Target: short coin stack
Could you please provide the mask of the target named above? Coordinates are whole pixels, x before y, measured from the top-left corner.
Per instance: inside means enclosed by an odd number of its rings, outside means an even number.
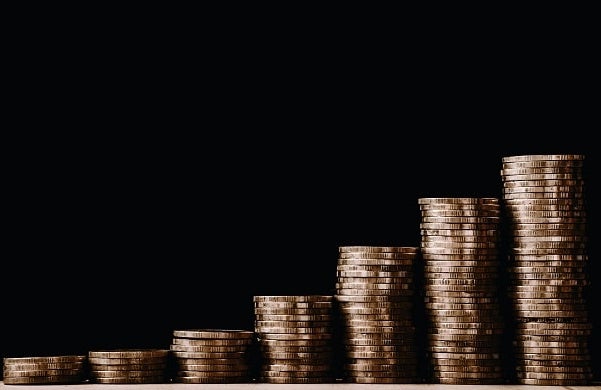
[[[164,383],[166,380],[166,372],[168,355],[169,351],[165,349],[117,349],[115,350],[107,350],[89,351],[88,358],[90,365],[90,376],[93,382],[105,384],[135,384]]]
[[[426,312],[430,324],[427,335],[434,382],[445,384],[502,384],[504,375],[501,357],[501,344],[504,325],[500,312],[500,305],[498,301],[499,287],[499,257],[498,253],[500,206],[498,198],[420,198],[418,202],[421,210],[421,249],[424,262],[424,288]]]
[[[73,384],[80,383],[86,379],[85,370],[85,364],[86,356],[72,355],[65,356],[28,357],[16,358],[4,358],[3,373],[5,385],[52,384]]]
[[[253,341],[254,332],[246,330],[208,329],[192,329],[190,330],[175,330],[170,348],[174,357],[176,373],[173,381],[181,383],[248,383],[252,381],[248,361],[248,353]]]
[[[413,247],[345,246],[339,248],[337,271],[336,297],[340,311],[344,352],[344,378],[346,382],[357,383],[419,383],[418,374],[418,363],[415,340],[415,324],[413,318],[414,286],[413,269],[419,248]]]
[[[502,172],[504,205],[510,228],[508,232],[511,238],[510,260],[511,264],[510,272],[511,282],[509,293],[513,303],[516,323],[515,337],[517,378],[519,383],[526,384],[568,386],[573,385],[588,385],[592,376],[587,340],[593,325],[589,322],[584,296],[584,290],[587,283],[586,265],[587,261],[585,225],[586,221],[584,197],[583,165],[584,155],[523,155],[504,157]]]
[[[266,383],[334,383],[333,364],[333,296],[308,295],[306,296],[254,296],[255,325],[261,357],[261,365],[259,375],[259,381]]]

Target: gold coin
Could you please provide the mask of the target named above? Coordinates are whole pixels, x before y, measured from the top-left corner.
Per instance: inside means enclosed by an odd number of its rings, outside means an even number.
[[[32,357],[4,357],[4,365],[17,364],[36,364],[41,363],[45,364],[52,363],[80,363],[86,360],[87,356],[83,355],[66,355],[62,356],[54,356]]]
[[[255,308],[254,311],[255,315],[312,315],[331,315],[332,311],[332,308],[328,308],[324,309],[320,308],[296,309],[269,308],[262,307],[264,308]]]
[[[426,229],[424,230],[420,230],[422,240],[427,239],[437,238],[441,240],[456,241],[483,241],[487,242],[496,240],[499,235],[499,230],[484,230],[480,229],[474,230],[462,230]]]
[[[94,383],[105,384],[140,384],[163,383],[167,382],[165,376],[152,376],[148,377],[113,377],[105,378],[107,377],[98,378],[94,378]]]
[[[198,371],[180,370],[176,372],[176,376],[181,377],[211,378],[226,377],[232,378],[235,377],[248,377],[249,373],[246,371]]]
[[[396,296],[413,295],[413,285],[397,285],[397,289],[337,289],[336,293],[340,296],[380,296],[389,297]]]
[[[315,370],[309,371],[279,371],[261,370],[260,376],[264,378],[267,377],[274,378],[329,378],[333,378],[332,369],[319,371]]]
[[[169,355],[169,350],[163,349],[117,349],[113,350],[105,350],[89,351],[88,355],[90,359],[91,358],[108,358],[112,359],[115,358],[119,359],[128,358],[165,358]]]
[[[167,366],[167,362],[159,364],[124,364],[120,365],[98,364],[91,364],[91,371],[130,371],[159,370],[164,370]]]
[[[518,193],[509,193],[505,190],[503,196],[506,201],[513,200],[536,199],[561,199],[578,200],[582,201],[582,198],[584,198],[584,194],[581,192],[540,192]]]
[[[469,367],[492,368],[501,367],[499,358],[489,359],[464,359],[460,357],[455,358],[445,359],[439,358],[434,361],[434,370],[437,367],[457,367],[457,372],[463,367]]]
[[[299,364],[271,364],[269,365],[264,365],[261,367],[261,371],[280,372],[316,372],[329,371],[333,368],[331,364],[314,365],[312,364],[307,365]]]
[[[463,248],[472,249],[488,249],[495,250],[499,246],[494,242],[460,242],[442,241],[434,239],[435,240],[422,240],[421,244],[421,248],[449,248],[456,249],[454,248],[465,249]]]
[[[337,267],[337,271],[351,271],[384,272],[404,272],[411,271],[413,264],[409,265],[343,265],[339,264]]]
[[[345,382],[349,383],[366,384],[406,384],[419,383],[419,380],[415,377],[411,376],[407,377],[378,378],[360,376],[350,377],[345,378]]]
[[[463,353],[441,352],[430,352],[432,358],[437,359],[472,359],[495,360],[500,360],[500,353]]]
[[[397,367],[401,367],[404,365],[413,365],[415,362],[415,356],[408,358],[409,357],[399,358],[349,358],[345,360],[345,365],[356,365],[360,366],[367,365],[396,365]]]
[[[550,356],[546,359],[540,360],[516,359],[516,369],[526,371],[544,372],[545,368],[554,369],[559,369],[563,368],[568,369],[579,369],[587,372],[590,368],[590,361],[586,359],[575,360],[571,359],[563,359],[557,360],[554,356]],[[540,370],[536,370],[537,367]]]
[[[501,209],[496,207],[495,209],[475,209],[470,210],[460,209],[431,209],[421,210],[421,216],[426,217],[485,217],[490,216],[497,217],[500,215]]]
[[[304,334],[296,333],[298,334],[290,333],[272,333],[266,332],[264,333],[260,333],[259,336],[260,340],[331,340],[333,336],[331,333],[310,333]]]
[[[4,370],[4,378],[27,377],[59,377],[82,376],[83,372],[82,367],[78,369],[55,369],[33,370]]]
[[[585,159],[585,155],[579,154],[559,154],[555,155],[521,155],[502,157],[502,162],[507,163],[535,161],[581,161]]]
[[[204,365],[178,364],[177,367],[180,372],[191,371],[212,372],[210,371],[233,372],[240,372],[248,374],[249,368],[250,367],[246,364],[216,365],[206,364]]]
[[[501,207],[500,203],[473,204],[467,204],[440,203],[436,204],[420,204],[419,206],[420,212],[424,212],[451,211],[463,211],[472,212],[476,211],[487,212],[493,212],[499,211]]]
[[[253,296],[253,302],[328,302],[333,300],[333,296],[329,295],[306,295],[302,296]]]
[[[25,371],[30,370],[34,371],[41,370],[74,370],[83,368],[83,360],[82,362],[68,363],[38,363],[8,364],[4,363],[4,370],[7,371],[15,370],[18,371]]]
[[[331,365],[333,361],[332,356],[316,357],[309,359],[293,358],[295,359],[270,358],[262,355],[261,361],[263,365],[262,367],[267,367],[275,364],[286,365],[312,365],[319,366],[328,364]]]
[[[176,338],[172,338],[172,344],[180,345],[199,346],[207,346],[211,347],[220,346],[246,346],[251,345],[252,339],[194,339]]]
[[[288,309],[328,309],[332,307],[332,300],[327,302],[254,302],[254,308],[267,308]]]
[[[427,255],[428,259],[424,258],[426,267],[449,267],[468,268],[485,270],[494,268],[498,269],[500,262],[497,256],[475,256],[453,255]],[[474,259],[474,257],[478,257],[480,259]]]
[[[432,303],[459,304],[498,304],[498,297],[453,297],[437,296],[435,297],[425,297],[423,301],[426,304]]]
[[[178,383],[195,384],[213,384],[236,383],[250,383],[252,382],[251,378],[241,377],[211,377],[207,378],[197,377],[184,377],[181,376],[173,378],[174,382]]]
[[[519,348],[552,348],[575,349],[586,349],[589,343],[585,340],[577,341],[549,341],[527,340],[518,340],[517,344]]]
[[[458,371],[460,372],[448,371],[436,371],[431,375],[435,378],[456,379],[472,379],[476,380],[489,379],[494,379],[502,381],[503,377],[503,372],[466,372]]]
[[[133,378],[156,377],[161,377],[166,375],[164,369],[159,370],[137,370],[139,371],[129,370],[114,371],[108,370],[92,370],[91,375],[94,379],[101,378]]]
[[[164,364],[166,360],[166,357],[153,357],[131,358],[99,358],[91,357],[88,359],[90,364],[95,365],[136,365],[143,364],[141,365],[156,364]]]
[[[577,179],[569,178],[567,179],[562,179],[540,180],[520,180],[522,181],[506,180],[503,184],[504,188],[531,187],[544,187],[567,186],[583,186],[584,182],[582,179]]]
[[[70,384],[79,383],[84,380],[84,375],[78,375],[76,376],[53,376],[31,377],[5,377],[3,380],[4,385],[16,385],[39,384]]]
[[[402,271],[389,271],[391,272],[383,271],[337,271],[336,274],[338,277],[351,278],[377,278],[381,277],[386,278],[401,278],[406,279],[407,277],[412,275],[412,272]]]
[[[306,321],[330,321],[333,319],[332,315],[255,315],[255,319],[261,321],[285,321],[289,322]]]
[[[499,204],[499,198],[418,198],[418,205],[435,204],[472,204],[476,205],[481,204]]]
[[[497,224],[500,218],[497,216],[490,216],[488,217],[422,217],[421,219],[422,223],[437,224],[472,224],[470,225],[479,224]]]
[[[238,358],[177,358],[173,361],[177,367],[181,366],[194,365],[209,365],[213,366],[222,365],[246,365],[246,355],[242,355],[242,357]]]
[[[581,380],[592,379],[591,375],[587,373],[565,373],[539,372],[517,372],[517,377],[524,379],[543,379],[547,380],[551,379],[556,380],[568,380],[572,379]]]
[[[339,252],[353,252],[370,253],[374,252],[375,253],[384,252],[407,253],[417,253],[419,248],[413,247],[394,247],[372,246],[339,246]]]
[[[419,231],[428,230],[433,230],[437,231],[442,230],[469,230],[478,231],[495,230],[499,229],[499,222],[491,223],[458,223],[436,222],[421,222],[419,226],[421,230]]]
[[[578,160],[534,160],[530,161],[508,162],[503,162],[502,165],[503,170],[512,169],[537,168],[578,168],[583,166],[583,160],[582,159]]]
[[[415,339],[391,339],[381,338],[377,339],[361,338],[345,338],[342,343],[347,346],[390,346],[405,345],[410,343],[415,344]]]
[[[500,172],[504,182],[532,181],[551,180],[583,180],[582,169],[547,169],[543,168],[541,169],[526,169],[504,170]]]
[[[243,359],[247,356],[245,352],[196,352],[176,351],[172,351],[172,355],[176,358],[197,359],[209,358],[214,359]]]
[[[399,296],[379,295],[337,295],[336,298],[339,302],[355,303],[360,302],[366,302],[370,303],[377,302],[397,302],[404,297],[403,296],[397,297]],[[404,291],[405,297],[409,298],[413,296],[413,292],[408,290]]]
[[[417,256],[418,252],[412,252],[408,253],[400,252],[341,252],[338,256],[339,259],[352,260],[362,260],[360,259],[375,261],[375,262],[383,260],[412,260]]]
[[[417,369],[416,362],[412,362],[415,364],[409,366],[405,365],[401,366],[394,364],[345,364],[343,368],[347,371],[366,372],[402,372],[406,369],[412,372]]]
[[[332,326],[323,326],[301,327],[268,327],[256,326],[255,329],[257,333],[261,333],[288,334],[331,334],[332,330]]]
[[[528,229],[514,229],[510,231],[510,235],[516,237],[575,237],[580,236],[584,233],[573,229],[558,230],[554,230],[546,229],[548,230]]]
[[[248,346],[244,345],[230,346],[219,346],[197,345],[189,345],[173,344],[169,347],[171,351],[194,352],[216,352],[220,353],[225,352],[244,352],[248,350]]]
[[[577,250],[569,248],[512,248],[511,250],[513,258],[514,257],[531,255],[529,256],[546,256],[550,255],[557,256],[555,255],[566,256],[582,256],[587,257],[586,253],[582,250],[579,249]]]
[[[583,183],[578,185],[547,186],[539,186],[535,187],[531,186],[509,186],[505,185],[502,192],[506,195],[519,194],[525,194],[525,193],[538,195],[543,193],[548,194],[566,193],[575,194],[582,194],[584,190]]]
[[[498,273],[500,267],[496,266],[492,267],[470,266],[436,266],[430,265],[429,261],[423,269],[426,274],[432,275],[437,273],[456,274],[476,273],[477,274],[491,274]]]
[[[517,329],[515,333],[517,340],[521,337],[537,337],[542,338],[547,337],[551,338],[556,337],[564,338],[569,337],[578,337],[589,336],[592,332],[589,330],[582,330],[560,329]]]
[[[328,383],[332,383],[336,381],[333,377],[317,378],[299,378],[277,377],[260,377],[258,381],[262,383],[281,384],[311,384]]]

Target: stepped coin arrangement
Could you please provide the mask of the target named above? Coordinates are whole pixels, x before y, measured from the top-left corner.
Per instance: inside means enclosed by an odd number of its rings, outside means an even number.
[[[389,384],[398,383],[418,383],[418,361],[415,340],[415,326],[413,318],[414,286],[413,269],[419,248],[411,247],[340,246],[337,268],[336,298],[339,308],[342,331],[342,342],[344,350],[344,382]]]
[[[260,351],[261,364],[258,381],[266,383],[330,383],[335,381],[333,370],[333,355],[334,351],[333,340],[333,296],[308,295],[306,296],[254,296],[255,330],[257,334]]]
[[[174,357],[175,371],[174,381],[180,383],[248,383],[252,381],[248,361],[249,350],[252,345],[254,332],[245,330],[197,329],[190,330],[175,330],[170,348]]]
[[[4,358],[3,371],[3,380],[5,385],[21,385],[46,384],[50,385],[59,384],[74,384],[83,382],[86,378],[85,367],[86,356],[72,355],[65,356],[28,357],[16,358]]]
[[[501,357],[501,344],[504,327],[498,299],[499,289],[499,257],[498,253],[500,206],[497,198],[420,198],[418,202],[421,212],[421,249],[424,265],[424,290],[426,314],[429,324],[427,332],[428,350],[432,371],[432,378],[435,383],[450,384],[502,384],[504,375]]]
[[[166,369],[169,351],[165,349],[118,349],[116,350],[89,351],[88,356],[88,360],[90,364],[90,376],[92,381],[96,383],[109,384],[138,384],[163,383],[167,381]]]
[[[587,283],[586,262],[586,213],[584,200],[583,155],[525,155],[504,157],[502,171],[504,209],[509,225],[510,247],[510,272],[511,282],[509,293],[514,306],[515,324],[516,373],[519,383],[526,384],[567,386],[572,385],[588,385],[592,377],[588,341],[592,326],[588,319],[584,293]]]

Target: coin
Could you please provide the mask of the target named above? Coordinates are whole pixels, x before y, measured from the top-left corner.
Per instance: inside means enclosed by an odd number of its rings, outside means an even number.
[[[166,357],[153,357],[131,358],[99,358],[91,357],[88,359],[90,364],[95,365],[135,365],[140,364],[144,365],[153,364],[162,364],[166,361]]]
[[[141,384],[162,383],[166,382],[166,376],[159,376],[137,377],[125,377],[100,377],[94,378],[94,383],[107,384]]]
[[[396,285],[395,289],[348,289],[344,288],[342,289],[337,289],[336,293],[340,296],[364,296],[368,295],[370,296],[374,296],[378,295],[391,297],[392,296],[413,295],[412,290],[413,286],[409,284],[404,284],[400,285]]]
[[[176,338],[172,338],[172,344],[186,345],[195,346],[207,346],[211,347],[218,346],[248,346],[252,341],[252,339],[196,339]]]
[[[112,359],[115,358],[119,359],[128,358],[165,358],[169,355],[169,350],[163,349],[118,349],[114,350],[103,350],[89,351],[88,354],[89,358],[108,358]]]
[[[331,333],[285,333],[257,332],[260,334],[258,336],[260,340],[331,340],[333,336]]]
[[[209,358],[214,359],[244,359],[247,353],[243,352],[198,352],[176,351],[172,351],[172,355],[176,358],[197,359]]]
[[[332,311],[332,308],[322,309],[318,308],[314,309],[313,308],[303,309],[298,309],[264,308],[255,308],[254,311],[255,315],[331,315]]]
[[[4,385],[37,384],[68,384],[79,383],[83,381],[85,376],[81,375],[75,376],[70,376],[53,376],[31,377],[5,377],[3,380]]]
[[[78,376],[82,376],[83,371],[80,367],[79,369],[55,369],[33,370],[4,370],[4,378],[27,377],[43,377]]]
[[[339,252],[356,252],[369,253],[376,252],[374,253],[384,252],[407,253],[417,253],[419,248],[413,247],[396,247],[374,246],[339,246]]]
[[[483,209],[469,210],[461,209],[435,209],[421,210],[421,216],[438,217],[463,217],[494,216],[500,216],[500,207],[495,209]]]
[[[266,377],[289,378],[333,378],[333,376],[330,369],[325,371],[310,371],[312,370],[304,371],[281,371],[261,370],[260,376],[264,378]]]
[[[353,260],[369,260],[374,261],[391,260],[396,260],[400,262],[412,260],[417,257],[418,252],[411,253],[395,252],[342,252],[344,253],[339,253],[338,258],[340,260],[352,261]]]
[[[203,378],[192,376],[194,377],[184,377],[180,376],[174,378],[174,382],[180,383],[195,384],[209,384],[232,383],[250,383],[252,379],[243,377],[217,377]]]
[[[30,370],[34,371],[39,370],[50,370],[73,369],[81,369],[84,367],[83,362],[67,363],[34,363],[12,364],[8,364],[4,363],[4,371],[10,371],[14,370],[19,371],[26,371]]]
[[[165,376],[165,369],[157,370],[151,370],[145,369],[143,370],[123,370],[119,371],[105,370],[92,370],[91,373],[92,378],[96,379],[101,378],[133,378],[156,377],[161,377]]]
[[[335,381],[334,377],[318,378],[299,378],[277,377],[259,377],[259,381],[263,383],[282,384],[310,384],[327,383],[331,383]]]
[[[409,265],[385,265],[381,264],[375,265],[366,265],[362,264],[350,265],[346,265],[338,264],[337,267],[337,271],[352,271],[383,272],[404,272],[411,271],[413,264]]]
[[[166,360],[164,363],[152,364],[123,364],[119,365],[101,364],[90,364],[91,370],[97,370],[120,371],[127,371],[134,370],[132,371],[153,370],[164,370],[167,366]]]
[[[84,355],[66,355],[62,356],[54,356],[32,357],[4,357],[4,365],[19,364],[35,364],[42,363],[46,364],[51,363],[80,363],[86,360],[87,357]]]
[[[534,160],[530,161],[508,162],[503,162],[502,165],[503,170],[512,169],[537,168],[578,168],[583,166],[583,160]]]
[[[418,198],[418,205],[433,204],[499,204],[499,198]]]
[[[325,295],[306,295],[302,296],[253,296],[253,302],[314,302],[328,302],[333,300],[333,296]]]
[[[585,159],[585,155],[579,154],[562,154],[552,155],[549,154],[545,155],[521,155],[502,157],[502,163],[524,162],[533,161],[557,161],[555,160],[564,161],[581,161]]]
[[[328,309],[332,307],[332,301],[324,302],[273,302],[268,301],[264,302],[254,302],[254,308],[287,309]]]

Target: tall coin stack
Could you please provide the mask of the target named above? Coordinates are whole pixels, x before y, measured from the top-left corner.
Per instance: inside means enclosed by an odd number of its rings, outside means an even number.
[[[445,384],[502,384],[504,376],[501,354],[501,344],[504,328],[499,301],[499,256],[498,252],[500,208],[499,200],[495,198],[420,198],[418,202],[421,210],[421,250],[424,263],[424,287],[426,314],[429,325],[427,333],[429,354],[434,382]]]
[[[138,384],[161,383],[166,382],[167,378],[166,372],[168,355],[169,351],[165,349],[118,349],[116,350],[88,351],[88,358],[90,365],[90,375],[93,382],[105,384]]]
[[[252,382],[248,361],[249,350],[253,341],[254,332],[245,330],[200,329],[174,330],[171,348],[176,370],[174,378],[174,382],[185,383],[247,383]]]
[[[419,248],[409,247],[342,246],[339,250],[337,269],[336,299],[339,306],[342,331],[342,343],[344,347],[344,378],[346,382],[391,384],[396,383],[419,383],[418,374],[418,361],[415,341],[415,324],[413,318],[414,286],[413,269]]]
[[[510,259],[511,263],[510,274],[511,282],[509,293],[513,303],[516,323],[515,333],[516,367],[518,382],[522,384],[552,385],[563,386],[588,384],[592,378],[590,359],[587,342],[592,326],[588,318],[585,304],[584,289],[587,283],[586,264],[587,260],[585,226],[586,220],[584,198],[583,165],[584,155],[523,155],[503,158],[502,176],[504,204],[509,224],[509,234],[511,238]]]
[[[5,385],[62,384],[71,384],[80,383],[86,379],[84,362],[86,361],[86,356],[72,355],[64,356],[25,357],[21,358],[4,358],[3,373]]]
[[[261,365],[259,373],[259,381],[266,383],[334,383],[333,364],[333,296],[309,295],[307,296],[254,296],[255,330],[257,334],[260,351]]]

